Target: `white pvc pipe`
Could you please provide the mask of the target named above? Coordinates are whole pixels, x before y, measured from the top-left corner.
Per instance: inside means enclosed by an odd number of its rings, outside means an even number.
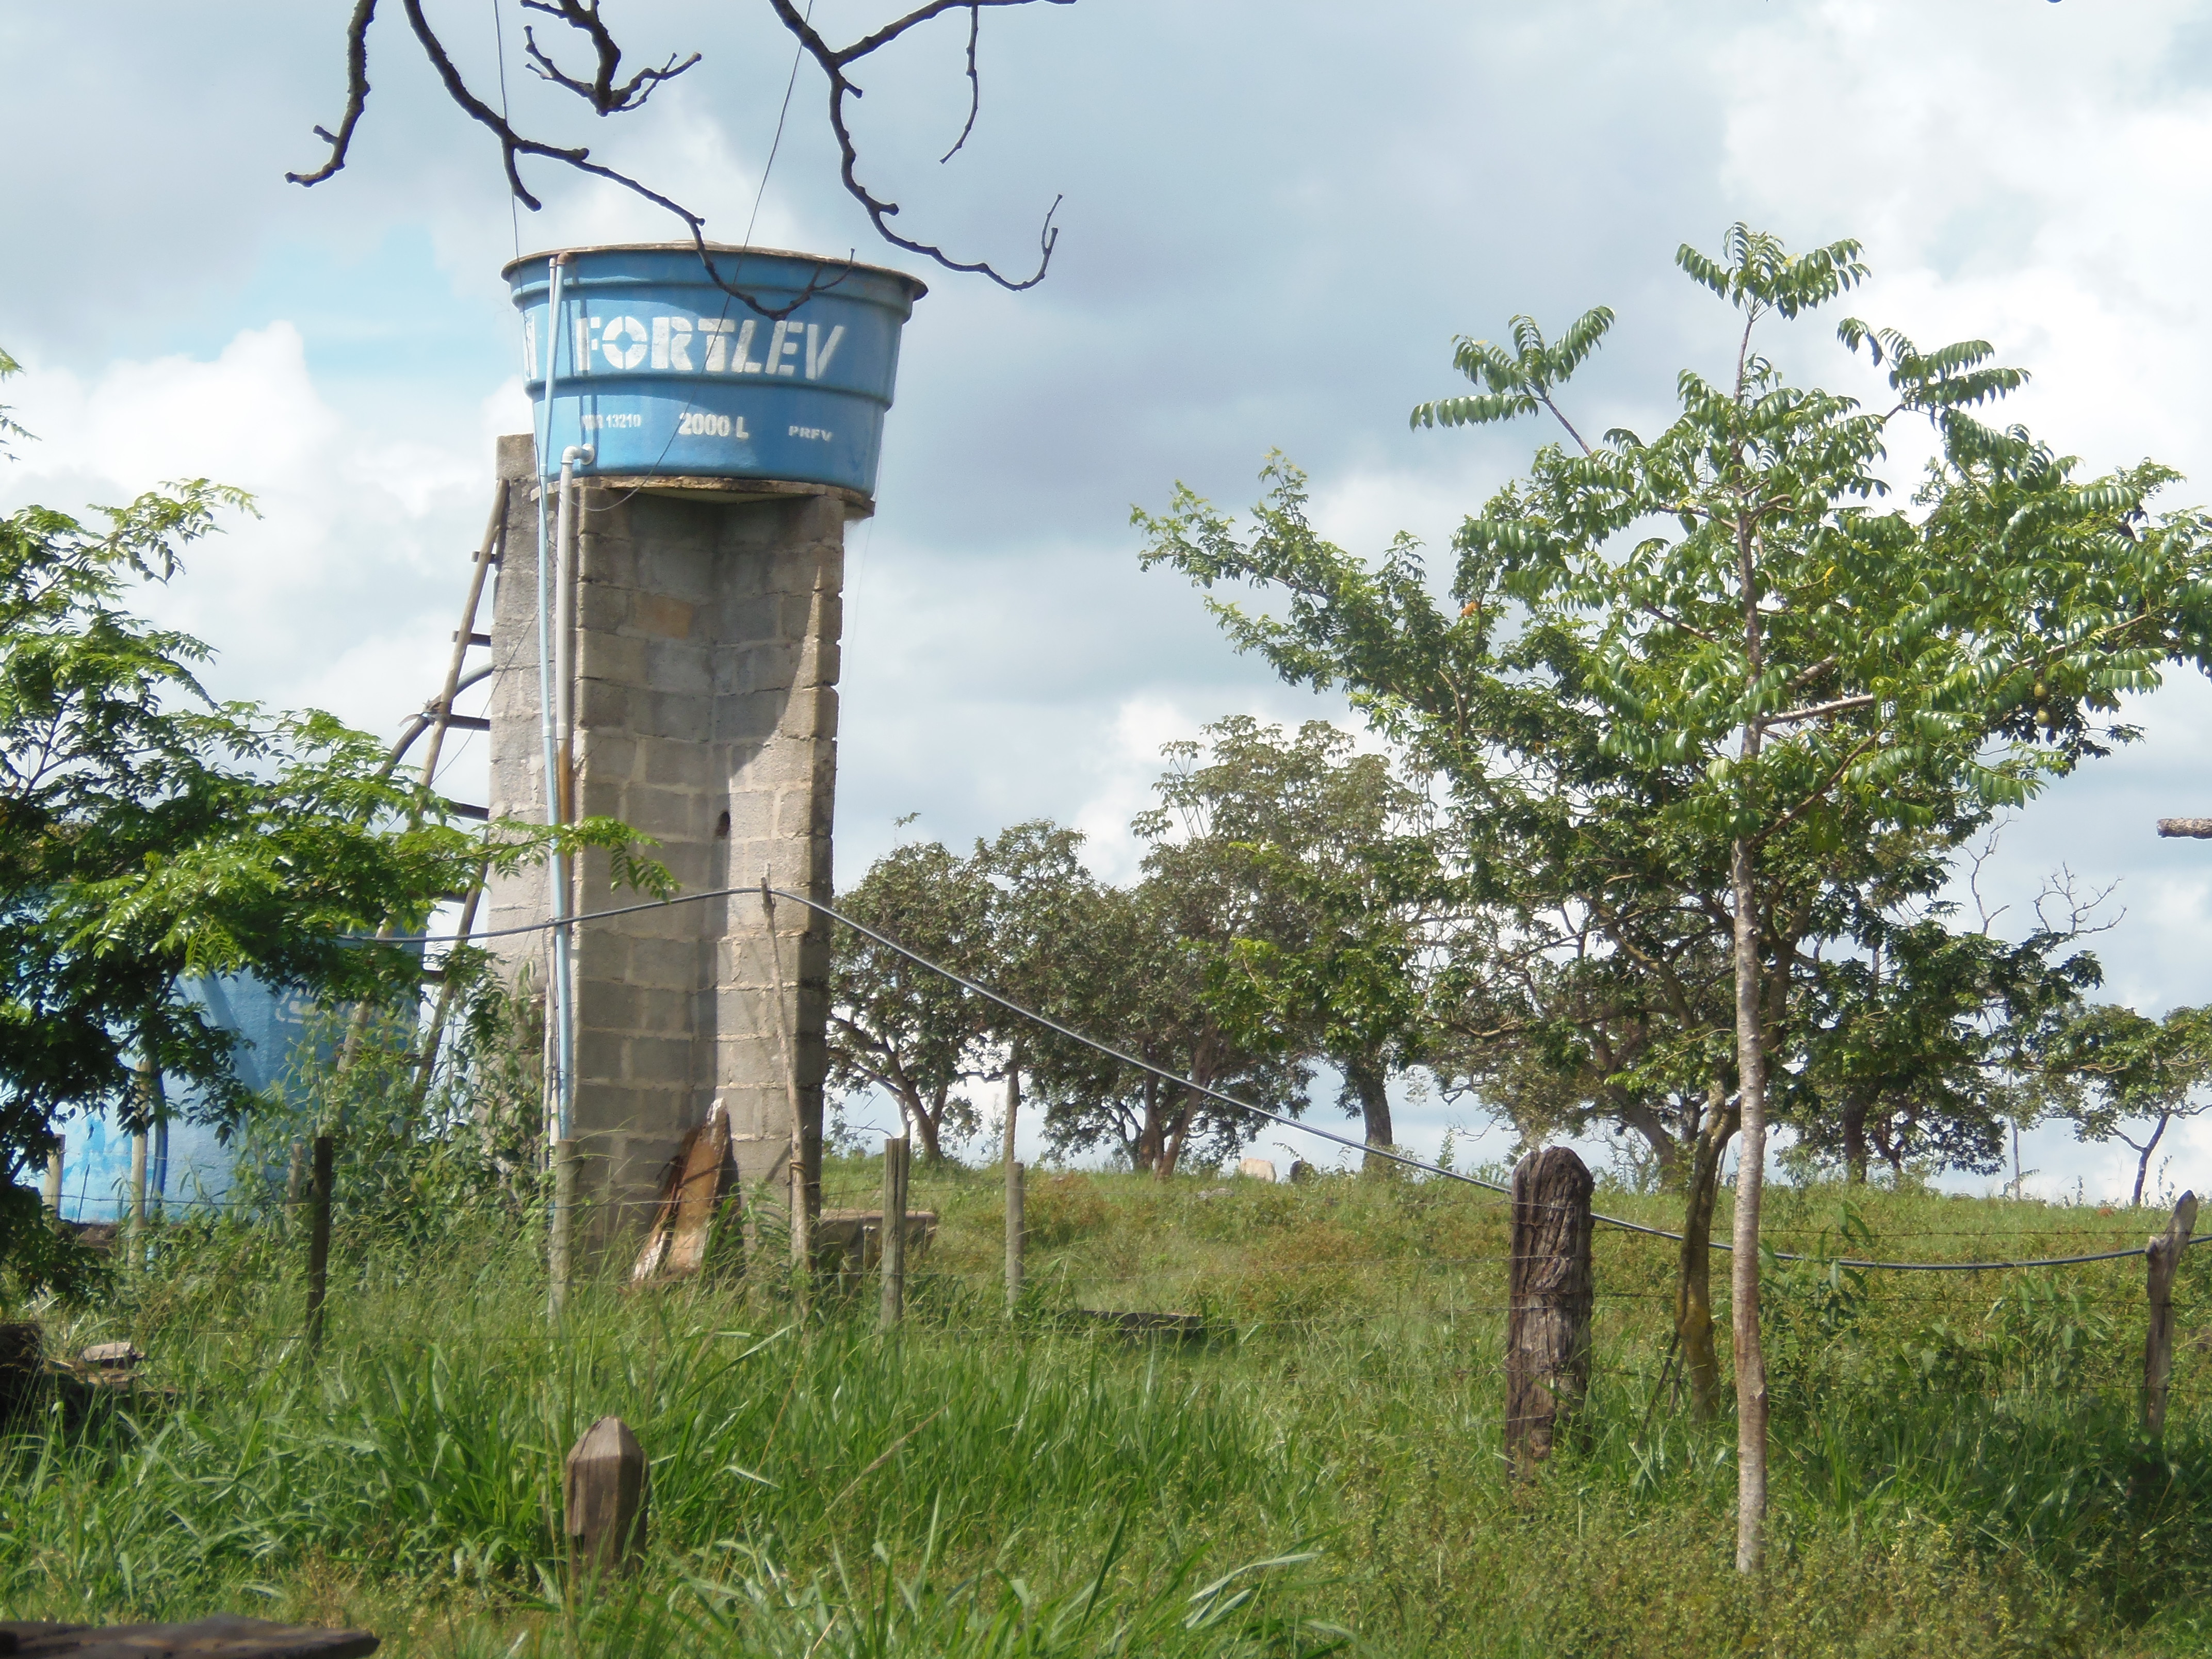
[[[592,462],[596,452],[590,446],[569,446],[562,453],[555,552],[556,604],[555,607],[556,746],[559,783],[559,822],[568,823],[574,817],[574,654],[579,554],[575,519],[574,466]],[[558,1033],[559,1049],[557,1097],[559,1139],[573,1139],[574,1114],[576,1016],[574,1004],[572,928],[567,925],[572,896],[565,863],[554,918],[565,924],[555,931],[563,1009]]]
[[[550,827],[561,824],[562,793],[556,729],[553,611],[555,577],[545,499],[550,478],[544,464],[549,449],[559,343],[562,333],[563,260],[557,257],[550,262],[550,302],[547,314],[545,367],[541,426],[535,444],[538,522],[536,607],[545,820]],[[547,994],[554,1026],[554,1056],[547,1127],[550,1158],[551,1144],[567,1137],[569,1057],[573,1054],[568,927],[556,925],[552,931],[553,969]],[[565,921],[568,884],[565,859],[556,854],[549,860],[552,921]]]

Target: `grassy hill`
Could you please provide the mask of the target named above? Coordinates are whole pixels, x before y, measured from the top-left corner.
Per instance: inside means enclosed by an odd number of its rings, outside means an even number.
[[[88,1307],[44,1310],[52,1346],[131,1336],[160,1385],[72,1427],[53,1413],[14,1425],[0,1505],[0,1592],[16,1617],[184,1617],[222,1608],[375,1627],[393,1655],[2184,1655],[2212,1651],[2211,1250],[2192,1252],[2177,1287],[2179,1349],[2167,1443],[2155,1457],[2135,1434],[2144,1304],[2140,1260],[2025,1273],[1863,1274],[1810,1264],[1771,1267],[1777,1513],[1773,1571],[1753,1585],[1732,1571],[1733,1425],[1690,1425],[1668,1366],[1671,1244],[1600,1228],[1595,1376],[1585,1441],[1516,1491],[1499,1465],[1505,1234],[1502,1200],[1455,1183],[1323,1177],[1303,1185],[1038,1172],[1030,1184],[1031,1306],[1010,1327],[999,1291],[1001,1202],[996,1174],[915,1170],[913,1202],[942,1215],[896,1337],[878,1334],[872,1283],[794,1320],[786,1289],[725,1270],[678,1288],[625,1293],[616,1273],[578,1292],[561,1334],[548,1332],[536,1230],[488,1212],[340,1227],[328,1347],[313,1364],[300,1350],[301,1243],[279,1226],[218,1220],[164,1229],[155,1261]],[[1966,1261],[2139,1246],[2154,1213],[1815,1187],[1774,1192],[1771,1239],[1784,1250]],[[552,1525],[565,1449],[600,1414],[623,1416],[652,1458],[652,1543],[643,1572],[587,1593],[562,1590]],[[1080,1308],[1200,1313],[1205,1340],[1130,1340],[1072,1316]],[[830,1204],[872,1201],[872,1167],[854,1159],[827,1173]],[[1674,1222],[1669,1200],[1601,1190],[1598,1207],[1660,1226]]]

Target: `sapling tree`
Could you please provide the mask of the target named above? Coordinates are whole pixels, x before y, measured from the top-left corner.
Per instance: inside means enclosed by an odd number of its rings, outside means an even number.
[[[1767,1398],[1759,1322],[1759,1227],[1773,1059],[1789,1018],[1790,946],[1818,927],[1818,868],[1892,834],[1939,830],[2027,799],[2051,777],[2128,730],[2091,724],[2179,656],[2202,660],[2212,600],[2206,520],[2195,513],[2154,516],[2150,498],[2176,475],[2149,462],[2091,482],[2019,427],[1996,430],[1974,413],[2025,382],[1979,341],[1923,351],[1900,334],[1846,319],[1838,335],[1887,380],[1877,403],[1792,384],[1763,349],[1762,327],[1805,316],[1858,286],[1868,272],[1849,240],[1794,255],[1772,236],[1736,226],[1716,259],[1684,246],[1680,267],[1737,313],[1725,372],[1679,376],[1677,418],[1651,440],[1617,428],[1589,445],[1559,402],[1565,383],[1612,326],[1610,312],[1588,313],[1556,343],[1517,318],[1511,348],[1463,339],[1456,360],[1479,391],[1417,409],[1417,425],[1485,423],[1547,412],[1567,432],[1460,529],[1449,611],[1430,595],[1415,547],[1403,538],[1376,573],[1320,543],[1282,492],[1252,541],[1187,491],[1149,530],[1148,561],[1169,561],[1203,583],[1234,578],[1281,584],[1291,599],[1279,617],[1216,605],[1234,638],[1303,681],[1346,684],[1360,707],[1413,738],[1468,800],[1498,798],[1581,820],[1634,797],[1637,836],[1688,868],[1723,871],[1733,1009],[1733,1093],[1741,1139],[1730,1306],[1738,1418],[1738,1567],[1758,1569],[1766,1534]],[[1616,764],[1622,785],[1602,800],[1559,790],[1539,747],[1560,701],[1586,714],[1597,758]],[[1929,422],[1937,453],[1911,502],[1891,505],[1880,469],[1899,419]]]

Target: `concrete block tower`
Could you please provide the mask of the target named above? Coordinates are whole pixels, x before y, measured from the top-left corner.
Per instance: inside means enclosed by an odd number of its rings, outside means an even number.
[[[770,884],[830,902],[844,526],[871,508],[855,492],[821,484],[764,489],[725,480],[596,479],[579,490],[574,567],[574,815],[615,817],[651,837],[684,892]],[[641,1226],[679,1141],[719,1102],[730,1121],[739,1170],[749,1184],[783,1172],[792,1134],[767,907],[749,892],[575,925],[572,967],[577,1019],[572,1133],[583,1158],[579,1198],[596,1211],[591,1231],[602,1239]],[[491,812],[538,823],[544,817],[534,560],[506,557],[494,602]],[[826,922],[787,901],[774,909],[784,1007],[810,1179],[818,1178],[830,939]],[[501,473],[510,481],[507,548],[535,549],[538,476],[528,435],[501,441]],[[537,871],[491,884],[488,926],[495,930],[544,920],[550,908],[547,875]],[[572,915],[637,902],[611,890],[607,856],[593,852],[578,862],[569,905]],[[542,988],[552,972],[550,933],[499,940],[514,971]]]

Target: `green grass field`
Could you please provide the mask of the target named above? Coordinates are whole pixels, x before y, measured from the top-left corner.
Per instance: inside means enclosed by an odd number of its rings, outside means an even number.
[[[58,1413],[12,1425],[0,1496],[0,1586],[15,1616],[115,1620],[236,1611],[373,1627],[403,1655],[2179,1655],[2212,1652],[2211,1250],[2192,1253],[2176,1290],[2180,1333],[2170,1432],[2156,1457],[2135,1432],[2144,1315],[2141,1261],[2036,1273],[1890,1275],[1778,1267],[1771,1280],[1776,1513],[1772,1570],[1754,1583],[1733,1572],[1733,1423],[1693,1430],[1665,1387],[1671,1246],[1600,1229],[1595,1370],[1585,1441],[1518,1491],[1499,1466],[1504,1233],[1502,1200],[1458,1184],[1326,1177],[1302,1186],[1039,1172],[1030,1183],[1031,1310],[1011,1327],[1001,1313],[997,1174],[915,1170],[914,1202],[944,1217],[896,1337],[878,1334],[872,1283],[795,1322],[783,1284],[748,1286],[737,1273],[642,1294],[591,1285],[550,1332],[536,1231],[481,1217],[410,1237],[340,1226],[327,1348],[313,1364],[301,1352],[302,1243],[276,1224],[168,1227],[153,1263],[88,1306],[43,1310],[52,1348],[131,1336],[164,1388],[65,1428]],[[2139,1245],[2156,1215],[1920,1194],[1778,1189],[1771,1236],[1778,1248],[1966,1261]],[[623,1416],[651,1457],[652,1533],[646,1569],[614,1583],[565,1589],[554,1527],[565,1449],[600,1414]],[[1205,1342],[1129,1341],[1066,1319],[1074,1308],[1200,1312]],[[829,1203],[869,1201],[872,1168],[854,1160],[829,1171]],[[1600,1208],[1670,1225],[1673,1201],[1601,1190]]]

